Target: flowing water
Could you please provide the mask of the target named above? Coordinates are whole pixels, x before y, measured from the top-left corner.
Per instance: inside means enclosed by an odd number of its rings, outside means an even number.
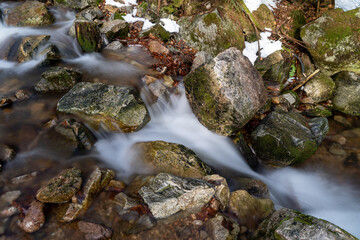
[[[245,176],[261,180],[267,184],[270,190],[272,198],[278,207],[295,207],[294,204],[305,213],[328,220],[340,226],[360,238],[360,187],[350,185],[356,181],[340,181],[324,168],[304,167],[302,169],[286,168],[274,170],[265,170],[260,173],[255,172],[248,166],[231,141],[227,138],[214,134],[201,125],[193,114],[180,84],[178,94],[171,95],[170,100],[159,99],[155,104],[147,103],[151,116],[151,121],[140,131],[129,134],[98,134],[101,138],[95,145],[96,151],[90,156],[75,156],[62,150],[63,145],[55,138],[49,138],[35,141],[44,131],[41,126],[48,120],[56,116],[55,106],[62,94],[33,94],[29,100],[16,103],[9,109],[0,109],[0,143],[6,143],[17,147],[20,153],[14,161],[6,166],[2,178],[39,170],[50,166],[54,168],[65,167],[70,164],[81,164],[83,159],[93,158],[93,161],[87,160],[86,165],[97,164],[99,160],[108,166],[116,170],[118,177],[125,179],[135,174],[149,173],[148,169],[137,160],[136,153],[132,152],[132,145],[137,142],[160,140],[182,144],[193,150],[202,160],[214,168],[228,174],[228,178],[237,175]],[[0,54],[9,44],[22,36],[45,34],[51,35],[50,41],[60,49],[63,59],[60,65],[75,67],[84,74],[84,81],[100,82],[117,85],[133,85],[140,88],[140,77],[148,71],[147,67],[151,64],[151,60],[140,47],[132,46],[127,48],[117,57],[99,53],[89,54],[82,54],[75,40],[67,34],[75,16],[73,12],[58,8],[52,10],[57,20],[55,24],[50,27],[42,28],[22,28],[10,27],[0,22]],[[6,96],[13,95],[18,89],[31,89],[40,78],[41,73],[47,69],[41,66],[42,56],[37,56],[35,59],[21,64],[6,60],[0,60],[0,96]],[[0,3],[0,9],[12,8],[15,3]],[[147,88],[141,88],[143,100],[147,101]],[[0,185],[0,194],[6,187]]]

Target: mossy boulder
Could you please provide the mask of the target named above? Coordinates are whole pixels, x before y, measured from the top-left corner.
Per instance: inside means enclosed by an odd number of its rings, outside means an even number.
[[[260,124],[254,131],[252,134],[253,146],[258,157],[260,157],[266,164],[274,166],[283,166],[292,165],[303,161],[316,152],[318,145],[317,138],[311,129],[307,120],[301,114],[294,112],[275,112],[270,113]],[[317,133],[317,134],[326,135],[327,131]]]
[[[329,75],[342,71],[352,71],[360,74],[360,8],[356,9],[344,12],[342,9],[337,9],[329,11],[315,21],[309,23],[302,27],[300,35],[302,39],[306,44],[310,53],[315,61],[317,67],[328,72]]]
[[[87,119],[95,128],[99,127],[101,123],[110,129],[115,131],[120,129],[124,132],[130,132],[137,131],[150,121],[149,113],[137,90],[132,87],[121,87],[97,83],[92,83],[80,82],[74,86],[71,90],[60,99],[57,105],[57,110],[62,113],[79,115]]]
[[[343,240],[356,240],[356,238],[344,230],[337,226],[327,221],[313,217],[313,216],[303,214],[297,211],[292,210],[283,208],[275,212],[269,217],[263,221],[253,235],[251,239],[255,240],[259,239],[278,240],[280,239],[285,240],[301,239],[316,240],[320,239]]]
[[[11,10],[6,19],[6,24],[21,27],[28,27],[48,25],[53,23],[55,19],[47,9],[44,3],[41,3],[37,1],[27,1]]]
[[[334,80],[336,85],[336,89],[333,96],[332,100],[334,109],[350,115],[356,116],[360,116],[360,76],[352,72],[341,72],[335,76]]]
[[[207,166],[198,158],[194,152],[184,146],[179,144],[171,143],[160,141],[154,141],[152,142],[143,142],[135,144],[134,148],[142,152],[141,158],[144,162],[148,164],[154,169],[156,173],[162,172],[172,174],[177,176],[184,177],[200,178],[206,175],[211,172],[211,169]]]
[[[226,19],[222,19],[216,11],[210,13],[195,17],[195,19],[191,21],[188,19],[182,19],[178,22],[180,26],[180,34],[182,38],[186,41],[188,45],[200,51],[205,51],[214,56],[227,49],[230,47],[235,47],[241,50],[245,48],[244,41],[244,37],[241,29],[236,28],[234,24]]]
[[[42,73],[42,77],[40,81],[35,85],[35,90],[41,92],[55,91],[59,91],[70,90],[76,83],[80,81],[82,77],[80,73],[71,69],[59,67],[55,67],[48,70],[46,72]]]
[[[311,97],[314,102],[316,103],[329,100],[331,97],[335,89],[335,84],[331,77],[323,73],[319,73],[316,75],[305,85],[304,90],[308,97]]]
[[[77,41],[84,52],[96,52],[101,50],[102,40],[99,28],[98,27],[94,22],[85,20],[86,21],[76,21],[75,24],[75,32]]]
[[[123,38],[127,37],[127,35],[129,31],[129,25],[126,21],[118,19],[113,20],[109,21],[103,23],[102,27],[100,28],[100,32],[106,35],[107,39],[110,41],[111,41],[117,37]]]
[[[253,116],[265,103],[267,99],[267,95],[261,77],[248,59],[237,48],[230,48],[220,54],[208,63],[196,69],[188,74],[184,80],[186,95],[194,113],[202,124],[212,131],[222,135],[228,136],[232,135],[249,121]]]
[[[80,0],[82,1],[76,0],[54,0],[54,5],[62,5],[67,7],[72,8],[76,10],[80,10],[84,9],[88,7],[94,6],[98,6],[102,1],[103,0]]]
[[[239,191],[232,192],[230,196],[230,200],[228,210],[231,214],[235,215],[238,221],[241,226],[245,226],[251,231],[255,230],[256,226],[263,220],[267,217],[274,212],[274,203],[269,199],[262,199],[251,196],[247,191],[243,190],[237,190]]]
[[[283,31],[293,38],[300,39],[300,35],[301,27],[302,27],[306,24],[306,20],[304,12],[301,10],[293,10],[291,13],[291,22],[292,20],[291,28],[289,29],[285,29],[283,26]]]
[[[332,116],[332,112],[330,107],[323,106],[318,104],[304,104],[305,108],[305,110],[301,113],[305,116],[310,117],[328,117]]]
[[[157,24],[150,28],[151,29],[145,30],[139,33],[139,36],[142,37],[147,37],[151,34],[157,37],[166,42],[167,41],[170,39],[170,33],[164,29],[164,27],[159,23],[157,23]]]

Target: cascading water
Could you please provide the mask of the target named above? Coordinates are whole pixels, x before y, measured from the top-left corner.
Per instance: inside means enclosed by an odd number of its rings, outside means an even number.
[[[291,168],[285,168],[271,171],[260,174],[250,168],[228,138],[214,134],[201,125],[193,114],[181,87],[179,87],[181,95],[172,95],[170,101],[160,100],[154,104],[147,104],[151,114],[152,120],[146,127],[137,132],[129,134],[114,134],[98,141],[95,147],[101,159],[117,171],[120,177],[126,177],[138,173],[148,173],[149,170],[138,162],[132,148],[133,144],[137,142],[160,140],[182,144],[193,150],[203,161],[215,168],[228,169],[241,175],[262,180],[269,186],[273,200],[280,206],[290,206],[295,201],[300,209],[308,214],[328,220],[342,227],[358,237],[360,236],[360,210],[359,193],[349,186],[342,185],[330,179],[322,172],[298,170]],[[74,66],[86,72],[92,72],[104,77],[116,79],[120,76],[136,72],[139,76],[145,69],[139,69],[128,63],[106,59],[100,54],[82,54],[75,40],[67,34],[75,16],[74,13],[59,9],[53,11],[57,21],[53,26],[45,28],[22,28],[10,27],[0,21],[0,50],[12,37],[46,34],[51,35],[50,42],[58,47],[64,59],[64,62]],[[0,60],[0,83],[2,83],[1,77],[11,74],[22,75],[32,70],[42,62],[42,55],[32,60],[21,64],[5,60]],[[0,9],[11,8],[12,4],[0,3]]]

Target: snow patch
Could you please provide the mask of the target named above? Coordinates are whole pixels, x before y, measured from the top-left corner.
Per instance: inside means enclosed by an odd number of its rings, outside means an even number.
[[[345,11],[346,11],[358,8],[360,7],[360,0],[336,0],[335,4],[335,8],[341,8]]]
[[[118,7],[122,7],[126,6],[137,5],[137,0],[123,0],[124,3],[121,3],[117,1],[111,0],[106,0],[105,3],[106,4]]]
[[[257,9],[261,4],[265,4],[267,6],[271,9],[276,7],[276,4],[277,0],[244,0],[244,2],[247,7],[250,11],[251,12]],[[346,1],[348,0],[343,0]]]
[[[259,34],[261,38],[259,41],[260,43],[261,53],[261,57],[264,58],[276,51],[282,49],[282,43],[279,41],[274,41],[267,38],[270,37],[271,33],[269,32],[263,32]],[[256,40],[255,42],[249,43],[250,42],[245,42],[245,49],[243,50],[243,54],[248,57],[250,61],[251,61],[253,65],[258,56],[256,54],[258,51],[258,44]]]
[[[180,27],[176,22],[176,21],[166,18],[161,18],[161,23],[163,24],[161,24],[164,28],[167,31],[171,33],[174,32],[179,32],[180,28]]]

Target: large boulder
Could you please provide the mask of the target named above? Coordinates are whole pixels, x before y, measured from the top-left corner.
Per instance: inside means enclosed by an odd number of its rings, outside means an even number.
[[[253,116],[265,103],[267,99],[267,94],[261,76],[246,57],[237,48],[230,48],[220,54],[208,63],[196,69],[187,75],[184,81],[187,97],[194,113],[198,117],[199,121],[209,129],[217,133],[227,136],[232,134],[246,124]]]
[[[330,75],[341,71],[352,71],[360,74],[360,34],[359,30],[360,26],[360,8],[345,12],[340,8],[328,12],[316,20],[305,25],[301,30],[301,38],[306,44],[310,53],[314,59],[317,66],[322,69],[328,71]]]
[[[75,21],[75,33],[77,41],[84,52],[92,52],[99,51],[101,50],[102,40],[100,31],[98,27],[94,22],[86,20],[82,20],[84,21]]]
[[[245,45],[244,44],[244,38],[242,30],[236,29],[234,25],[229,21],[221,19],[217,11],[202,15],[197,17],[191,21],[187,18],[185,18],[179,21],[180,29],[180,34],[185,41],[186,41],[188,45],[200,51],[205,51],[209,53],[213,56],[217,56],[216,55],[230,47],[236,47],[239,49],[243,49]]]
[[[47,9],[44,3],[41,3],[37,1],[27,1],[11,10],[6,19],[7,24],[20,27],[27,26],[39,26],[48,25],[53,23],[55,19],[54,18]]]
[[[96,6],[98,5],[103,1],[99,0],[80,0],[82,1],[76,0],[54,0],[54,5],[61,5],[78,10],[84,9],[91,6]]]
[[[118,130],[120,129],[125,132],[130,132],[138,130],[144,126],[150,119],[149,113],[144,103],[141,99],[139,93],[132,87],[121,87],[96,83],[92,83],[80,82],[73,87],[69,92],[60,99],[57,105],[57,110],[62,113],[71,114],[77,114],[89,120],[95,127],[99,127],[101,122],[107,126],[110,130]]]
[[[252,134],[252,138],[254,142],[253,146],[257,155],[269,165],[282,166],[292,165],[300,162],[308,158],[316,152],[318,145],[327,133],[328,129],[328,123],[326,118],[313,119],[309,121],[299,113],[293,112],[278,112],[274,111],[267,116],[254,131]]]
[[[268,218],[262,222],[254,234],[252,239],[256,239],[279,240],[277,239],[288,240],[298,239],[305,240],[319,240],[323,239],[332,240],[356,240],[356,238],[344,230],[337,226],[327,221],[303,214],[297,211],[292,210],[283,208],[279,210],[274,213]]]
[[[210,168],[203,163],[196,155],[194,152],[184,146],[179,144],[171,143],[160,141],[155,141],[151,142],[145,142],[137,143],[134,147],[142,152],[142,156],[141,159],[146,163],[153,167],[156,173],[164,172],[167,173],[182,177],[200,178],[206,175],[210,172]]]
[[[59,91],[70,90],[76,83],[80,81],[82,77],[80,73],[71,69],[59,67],[54,67],[42,73],[42,77],[40,81],[35,85],[35,90],[41,92],[55,91]]]
[[[336,85],[336,89],[332,99],[334,109],[350,115],[356,116],[360,116],[360,76],[352,72],[342,72],[335,76],[334,80]]]
[[[156,219],[164,219],[180,211],[193,210],[195,209],[199,210],[207,203],[208,203],[215,193],[214,187],[204,180],[188,178],[182,178],[164,173],[160,173],[151,181],[149,185],[142,187],[138,192],[148,206],[151,212]]]

